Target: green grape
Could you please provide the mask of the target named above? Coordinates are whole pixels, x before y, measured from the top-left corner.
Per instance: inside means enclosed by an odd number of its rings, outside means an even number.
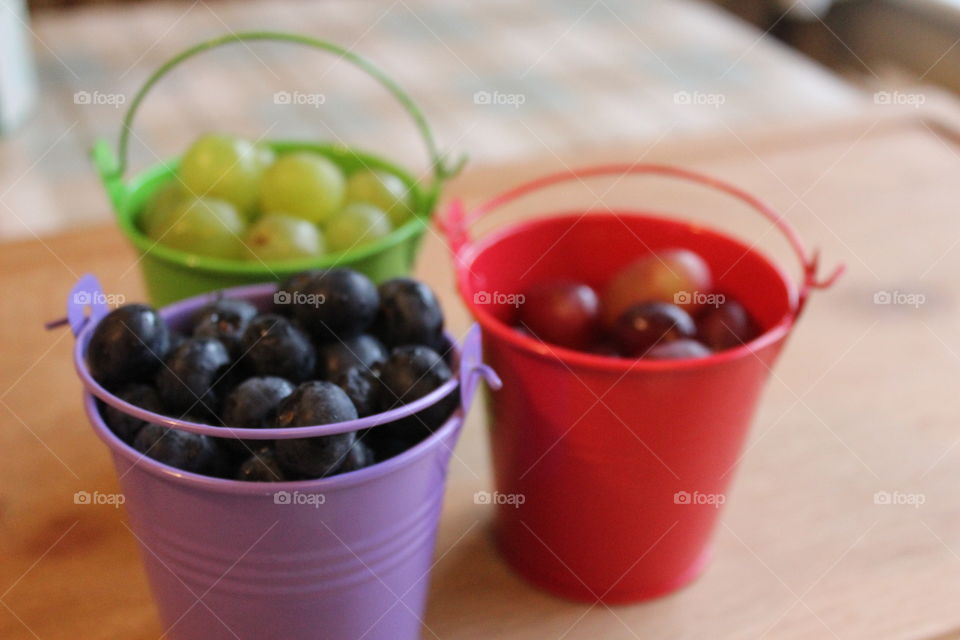
[[[392,229],[389,219],[382,210],[369,203],[356,202],[349,204],[326,224],[326,236],[328,245],[331,251],[343,251],[372,243],[382,238],[390,233]]]
[[[180,176],[188,190],[197,197],[208,196],[224,200],[234,205],[243,216],[249,219],[254,213],[259,197],[259,180],[265,169],[263,148],[248,141],[227,135],[207,134],[198,138],[181,159]]]
[[[342,205],[344,200],[345,180],[338,166],[322,155],[306,152],[299,152],[280,156],[264,174],[261,183],[261,207],[264,212],[280,212],[317,223],[326,222]]]
[[[385,211],[394,226],[398,227],[408,220],[413,213],[411,203],[411,194],[406,183],[397,176],[383,171],[361,170],[351,175],[347,184],[347,202],[364,202],[372,204]]]
[[[189,197],[180,181],[175,178],[158,187],[151,195],[139,216],[137,221],[140,229],[149,236],[153,234],[151,230],[163,220],[168,211],[177,207]]]
[[[324,236],[318,227],[312,223],[303,219],[279,213],[272,213],[262,216],[249,230],[245,239],[247,259],[266,262],[285,260],[323,255],[325,248]]]
[[[212,198],[191,198],[176,207],[170,209],[150,227],[149,236],[163,245],[197,255],[231,259],[240,257],[243,249],[241,238],[245,232],[246,224],[233,205],[225,201]]]

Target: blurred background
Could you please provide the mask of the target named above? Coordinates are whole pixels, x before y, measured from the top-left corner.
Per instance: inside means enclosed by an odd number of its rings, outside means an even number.
[[[879,106],[915,106],[932,93],[956,90],[960,76],[960,0],[489,0],[484,2],[392,1],[207,0],[120,2],[69,0],[0,0],[0,241],[40,237],[61,230],[108,221],[111,211],[87,156],[93,141],[103,138],[115,143],[124,113],[138,87],[165,59],[199,40],[229,32],[259,28],[302,32],[339,42],[383,67],[422,105],[444,149],[468,153],[474,166],[526,155],[574,155],[578,149],[608,148],[628,140],[650,140],[846,116]],[[132,129],[133,171],[183,150],[201,131],[224,130],[252,137],[333,139],[382,152],[410,168],[424,168],[424,151],[409,121],[378,85],[334,57],[285,44],[237,45],[196,58],[171,74],[148,97]]]

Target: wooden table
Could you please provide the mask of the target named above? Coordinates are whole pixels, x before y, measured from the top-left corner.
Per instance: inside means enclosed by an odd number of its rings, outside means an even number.
[[[512,574],[492,548],[488,534],[489,507],[474,504],[473,493],[491,485],[481,410],[472,414],[452,465],[424,636],[443,638],[960,638],[960,499],[960,440],[957,375],[960,370],[960,324],[957,320],[960,262],[960,154],[954,133],[960,111],[951,106],[934,112],[878,113],[845,122],[810,124],[789,132],[733,133],[689,143],[589,152],[563,160],[553,155],[513,166],[478,168],[463,176],[453,189],[472,202],[518,180],[572,163],[598,160],[660,160],[700,168],[737,183],[784,211],[810,244],[822,247],[825,262],[845,261],[850,271],[833,290],[815,294],[769,385],[715,540],[715,560],[701,579],[675,595],[644,604],[611,608],[566,602],[533,589]],[[61,315],[67,290],[80,273],[97,272],[108,289],[137,300],[143,293],[131,252],[113,228],[108,226],[0,248],[0,318],[3,329],[0,387],[4,481],[0,487],[0,638],[158,638],[161,633],[133,539],[125,525],[122,508],[73,504],[74,491],[117,490],[108,453],[87,427],[79,402],[80,388],[71,368],[69,331],[43,332],[41,322]],[[788,255],[764,226],[712,198],[647,181],[624,180],[605,199],[660,207],[731,225],[779,257]],[[430,236],[418,272],[440,292],[456,332],[469,324],[455,295],[441,242]],[[530,199],[512,213],[517,216],[594,198],[579,185]],[[876,292],[924,295],[923,305],[875,304]],[[876,504],[876,493],[887,492],[898,500],[923,504]],[[611,185],[589,183],[599,195]]]

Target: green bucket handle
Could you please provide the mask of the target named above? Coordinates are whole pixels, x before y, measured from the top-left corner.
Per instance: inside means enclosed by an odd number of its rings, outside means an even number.
[[[147,80],[134,97],[123,120],[116,155],[106,140],[96,141],[91,153],[93,162],[100,175],[106,190],[115,208],[120,209],[128,194],[123,178],[127,168],[129,139],[132,123],[141,104],[147,94],[162,77],[188,59],[202,52],[228,44],[246,41],[282,41],[310,46],[339,56],[368,74],[391,93],[413,120],[424,141],[431,164],[434,180],[426,192],[426,209],[431,212],[443,183],[457,174],[463,167],[467,157],[462,156],[451,165],[445,164],[443,155],[438,150],[430,128],[423,113],[410,97],[387,75],[369,61],[350,51],[330,42],[302,35],[281,32],[254,31],[228,34],[196,44],[171,58],[157,69]]]

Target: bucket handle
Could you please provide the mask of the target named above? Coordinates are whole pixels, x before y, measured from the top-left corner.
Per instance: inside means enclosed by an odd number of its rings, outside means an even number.
[[[532,192],[561,183],[600,176],[622,175],[660,175],[688,181],[713,189],[742,202],[774,224],[785,237],[800,261],[803,275],[796,312],[798,316],[804,307],[811,290],[830,288],[845,270],[844,264],[838,264],[826,279],[818,277],[820,255],[818,250],[808,252],[795,229],[781,216],[757,198],[726,182],[692,171],[671,166],[652,164],[614,164],[557,172],[532,180],[500,194],[468,211],[461,200],[456,199],[451,202],[445,215],[436,222],[444,234],[455,260],[459,261],[472,242],[469,232],[469,227],[495,210]]]
[[[444,155],[439,152],[431,130],[423,113],[413,100],[398,84],[371,62],[351,51],[328,41],[291,33],[264,31],[252,31],[228,34],[199,43],[170,58],[153,73],[135,95],[123,119],[116,154],[112,150],[108,142],[104,140],[97,141],[91,152],[92,159],[107,192],[115,208],[119,208],[128,195],[128,188],[122,181],[128,166],[129,139],[133,122],[143,100],[156,83],[173,69],[188,59],[208,50],[232,43],[250,41],[278,41],[305,45],[334,54],[368,74],[392,95],[412,119],[424,142],[431,165],[434,181],[426,191],[428,210],[432,209],[443,183],[456,175],[465,163],[466,157],[462,156],[450,165],[445,164]]]
[[[479,325],[474,323],[463,338],[457,377],[448,381],[428,394],[403,406],[376,415],[340,423],[269,430],[242,428],[228,428],[186,421],[154,413],[123,401],[99,385],[82,364],[83,356],[78,343],[75,347],[75,363],[82,382],[87,390],[105,403],[140,419],[195,433],[224,438],[269,439],[323,436],[377,426],[409,416],[439,401],[460,387],[460,405],[466,415],[473,403],[480,381],[484,379],[492,390],[500,390],[503,382],[492,368],[482,362],[482,338]],[[47,330],[68,325],[76,338],[89,327],[94,327],[110,310],[108,303],[110,297],[105,294],[97,278],[91,274],[85,274],[72,288],[67,299],[67,317],[46,323]]]

